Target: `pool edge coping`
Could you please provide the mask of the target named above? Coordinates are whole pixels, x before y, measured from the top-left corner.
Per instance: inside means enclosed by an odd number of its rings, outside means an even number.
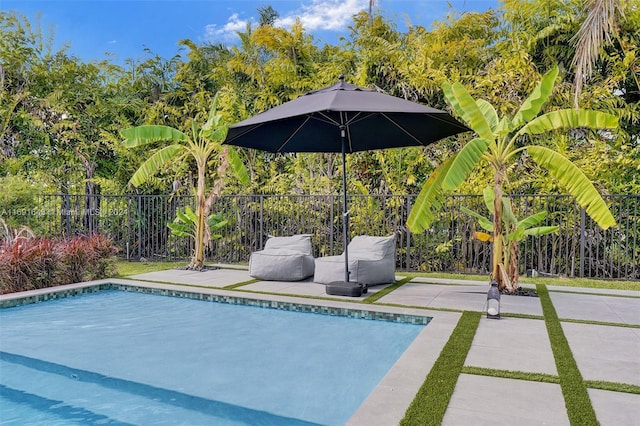
[[[358,318],[398,322],[420,325],[427,325],[433,317],[425,309],[407,308],[392,306],[354,303],[321,299],[310,299],[297,296],[239,292],[232,290],[216,288],[191,287],[178,284],[163,284],[123,279],[105,279],[80,283],[0,295],[0,309],[59,299],[108,290],[133,291],[144,293],[187,298],[199,300],[255,306],[293,311],[345,316]],[[320,307],[324,310],[302,309],[296,309],[295,306],[312,307]],[[194,297],[199,295],[208,297]],[[375,316],[370,319],[369,314]]]

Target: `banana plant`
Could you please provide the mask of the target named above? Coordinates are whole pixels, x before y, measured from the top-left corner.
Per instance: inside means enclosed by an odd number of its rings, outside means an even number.
[[[213,202],[219,197],[228,167],[230,167],[241,183],[245,185],[249,183],[248,173],[236,151],[228,145],[222,145],[229,127],[222,121],[222,116],[217,110],[218,95],[216,95],[206,123],[200,127],[193,119],[191,123],[191,136],[175,128],[159,125],[145,125],[122,130],[121,134],[125,139],[123,143],[126,148],[135,148],[161,142],[171,143],[153,152],[134,174],[129,181],[132,185],[138,187],[147,181],[157,173],[176,162],[185,161],[189,158],[195,160],[198,175],[196,193],[196,219],[194,233],[195,250],[189,266],[192,269],[202,269],[204,262],[204,247],[209,215]],[[207,195],[206,180],[209,160],[216,155],[220,160],[213,185],[209,195]]]
[[[438,166],[425,183],[412,208],[407,223],[411,232],[420,233],[429,229],[442,205],[445,192],[453,190],[466,180],[473,170],[486,164],[493,169],[493,188],[495,195],[493,210],[493,235],[502,235],[503,213],[503,187],[509,169],[523,153],[546,170],[577,202],[601,228],[606,229],[616,225],[615,219],[597,189],[581,170],[562,154],[544,146],[533,144],[537,135],[555,131],[577,128],[596,129],[617,129],[619,117],[599,111],[579,109],[562,109],[541,114],[542,108],[551,95],[558,75],[558,67],[555,66],[545,74],[514,115],[499,117],[493,105],[482,99],[474,99],[460,83],[444,83],[442,87],[445,97],[455,113],[478,135]],[[492,275],[498,282],[501,290],[505,288],[512,292],[516,290],[504,277],[502,238],[495,238],[493,242]]]
[[[476,231],[473,235],[475,239],[485,242],[493,242],[495,238],[502,238],[504,270],[510,283],[513,287],[518,288],[519,272],[518,267],[519,243],[527,237],[532,236],[536,237],[554,233],[559,230],[559,226],[538,226],[547,218],[547,212],[543,211],[529,216],[519,221],[513,212],[511,200],[504,195],[502,199],[503,209],[503,233],[499,236],[495,234],[492,220],[480,214],[465,207],[460,207],[461,211],[477,219],[479,226],[487,232]],[[487,187],[483,192],[483,198],[489,213],[493,210],[495,195],[493,188]]]
[[[167,225],[170,229],[172,234],[178,237],[188,237],[195,238],[197,233],[196,231],[198,220],[196,213],[194,213],[190,206],[187,206],[184,212],[177,212],[176,217],[173,222]],[[206,222],[207,222],[208,235],[205,235],[205,241],[220,239],[222,235],[213,232],[221,229],[228,224],[228,220],[224,220],[221,213],[208,215]]]

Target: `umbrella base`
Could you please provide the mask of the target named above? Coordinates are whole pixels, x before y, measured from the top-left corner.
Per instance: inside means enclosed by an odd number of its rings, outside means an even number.
[[[326,294],[333,295],[349,296],[354,297],[358,297],[362,295],[367,293],[368,289],[367,285],[362,283],[352,282],[337,281],[329,283],[325,286],[326,290]]]

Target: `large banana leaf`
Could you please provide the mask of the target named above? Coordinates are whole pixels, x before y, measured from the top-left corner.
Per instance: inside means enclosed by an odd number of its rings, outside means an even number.
[[[545,74],[529,96],[523,103],[518,111],[514,116],[512,121],[513,129],[516,129],[525,123],[529,122],[539,114],[544,104],[548,99],[552,92],[555,84],[555,80],[558,74],[558,67],[556,65]]]
[[[190,206],[187,206],[184,212],[179,211],[176,213],[176,217],[173,222],[167,225],[171,230],[173,235],[180,237],[190,237],[195,238],[195,232],[197,221],[198,221],[196,213],[192,210]],[[207,219],[207,223],[211,231],[216,231],[222,228],[228,224],[228,221],[223,219],[221,213],[210,215]],[[210,234],[211,239],[216,239],[221,237],[220,235]]]
[[[517,133],[516,136],[524,134],[540,134],[559,129],[576,128],[605,129],[614,129],[618,127],[618,117],[611,114],[598,111],[578,109],[564,109],[547,113],[534,119],[521,128]]]
[[[431,175],[422,188],[412,208],[407,220],[407,225],[412,233],[421,233],[430,227],[436,217],[436,213],[442,206],[444,195],[442,182],[456,156],[456,154],[443,162]]]
[[[192,120],[191,123],[192,136],[191,141],[192,142],[194,143],[198,141],[200,137],[200,130],[198,125],[195,120]]]
[[[607,229],[612,226],[616,226],[616,221],[610,211],[603,199],[595,187],[579,168],[564,156],[548,148],[540,146],[529,146],[525,148],[529,154],[536,163],[548,170],[550,174],[560,182],[577,201],[579,205],[585,209],[587,214],[603,229]]]
[[[177,222],[173,222],[168,224],[167,225],[174,236],[181,237],[190,237],[195,238],[194,227],[189,225],[185,225],[181,223]]]
[[[477,165],[482,158],[487,149],[490,142],[486,139],[476,138],[467,143],[456,155],[443,180],[443,188],[449,190],[454,189],[464,182]]]
[[[441,85],[444,94],[450,105],[457,115],[459,115],[465,123],[469,123],[471,120],[469,115],[467,111],[463,108],[454,95],[452,85],[446,82]]]
[[[488,186],[484,188],[483,193],[483,198],[485,205],[490,213],[493,213],[494,207],[495,193],[492,187]]]
[[[229,220],[223,219],[221,212],[216,214],[213,214],[208,217],[207,222],[207,223],[209,227],[212,231],[221,229],[227,225]]]
[[[228,154],[229,164],[234,172],[235,175],[239,180],[242,185],[248,185],[250,182],[250,178],[247,170],[245,166],[237,152],[232,146],[228,146]]]
[[[547,215],[547,211],[543,211],[538,213],[537,213],[530,216],[520,221],[517,226],[526,229],[530,228],[539,224],[545,219]]]
[[[446,98],[456,112],[458,112],[471,129],[475,131],[480,137],[489,140],[494,140],[494,136],[491,128],[479,106],[476,102],[466,90],[462,84],[458,83],[450,84],[446,83],[442,86]]]
[[[223,219],[221,212],[216,214],[213,214],[208,217],[207,221],[210,232],[209,237],[212,240],[216,240],[222,238],[222,235],[213,233],[215,231],[217,231],[228,225],[228,220]]]
[[[460,209],[462,212],[474,217],[478,220],[479,225],[485,230],[489,232],[493,232],[494,228],[493,226],[493,222],[489,219],[465,207],[461,206]]]
[[[146,125],[125,129],[120,132],[125,139],[123,145],[128,148],[132,148],[142,146],[151,143],[159,141],[177,142],[189,140],[188,136],[182,132],[169,126],[153,125]]]
[[[202,126],[202,130],[207,130],[213,128],[217,128],[222,118],[222,115],[218,113],[217,108],[218,102],[218,98],[219,94],[216,93],[210,110],[207,122]]]
[[[495,133],[499,120],[498,114],[492,104],[487,101],[483,99],[477,99],[476,102],[480,110],[484,116],[492,131],[492,133]]]
[[[526,229],[518,227],[515,232],[509,233],[506,238],[510,241],[521,241],[524,237],[528,236],[532,236],[537,237],[557,232],[559,230],[559,226],[544,226],[540,227],[537,227]]]
[[[178,211],[178,216],[183,222],[188,223],[196,224],[198,220],[198,216],[197,215],[192,209],[190,206],[186,206],[184,214],[181,215]]]
[[[221,120],[221,115],[218,114],[213,117],[210,117],[208,122],[203,126],[200,133],[201,137],[208,141],[213,142],[222,142],[226,138],[228,131],[228,126],[218,124]]]
[[[187,206],[185,212],[178,211],[176,214],[176,217],[173,222],[167,225],[171,230],[173,235],[180,237],[190,237],[195,238],[195,232],[197,220],[197,216],[189,206]]]
[[[503,195],[502,200],[503,207],[502,214],[502,221],[509,227],[517,224],[517,220],[514,214],[511,202],[509,198]],[[489,186],[483,190],[483,198],[485,205],[490,213],[494,214],[494,207],[495,193],[493,187]]]
[[[144,183],[150,178],[161,170],[175,158],[180,153],[187,149],[184,145],[174,144],[161,149],[156,152],[143,163],[130,179],[130,183],[137,187]]]
[[[496,138],[497,139],[501,138],[505,136],[512,131],[513,127],[512,121],[507,118],[509,117],[503,116],[500,120],[495,129],[494,130],[494,134]]]
[[[542,227],[537,227],[526,229],[518,227],[515,232],[508,234],[507,239],[510,241],[520,241],[526,236],[532,236],[537,237],[557,232],[559,230],[559,226],[544,226]]]
[[[514,226],[512,225],[517,225],[518,222],[514,214],[511,202],[509,198],[503,195],[502,200],[503,209],[502,213],[503,217],[502,218],[503,222],[509,227]]]
[[[549,234],[557,232],[559,230],[559,226],[541,226],[543,227],[538,227],[527,229],[524,230],[525,235],[530,236],[540,236]]]
[[[511,242],[514,241],[520,241],[524,238],[525,234],[525,232],[523,228],[516,228],[515,231],[507,234],[507,241]]]

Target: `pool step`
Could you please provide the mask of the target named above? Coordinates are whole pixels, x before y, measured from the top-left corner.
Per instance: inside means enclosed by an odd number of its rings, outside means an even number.
[[[112,377],[19,355],[0,352],[0,404],[3,408],[0,418],[3,422],[25,420],[25,411],[30,418],[42,420],[42,424],[53,424],[60,422],[80,421],[84,424],[116,424],[123,425],[134,424],[175,425],[175,419],[179,419],[186,424],[211,424],[222,425],[255,424],[308,425],[312,423],[235,405]]]

